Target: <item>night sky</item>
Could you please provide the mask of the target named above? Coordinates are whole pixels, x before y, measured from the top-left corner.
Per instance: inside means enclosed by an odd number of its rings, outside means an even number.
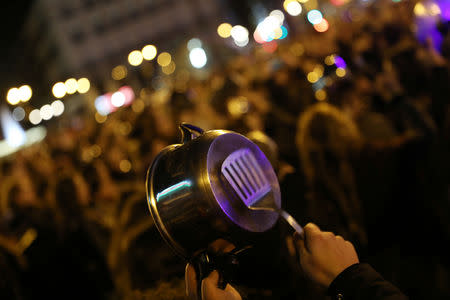
[[[0,10],[0,18],[1,22],[0,31],[1,40],[0,55],[0,92],[3,101],[5,97],[5,89],[8,89],[8,86],[20,79],[20,74],[15,73],[15,64],[19,58],[15,50],[17,38],[20,33],[28,12],[31,6],[34,1],[30,0],[15,0],[13,1],[3,1]]]

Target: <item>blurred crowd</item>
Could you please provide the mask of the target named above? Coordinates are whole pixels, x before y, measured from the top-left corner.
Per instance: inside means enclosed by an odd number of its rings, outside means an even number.
[[[284,208],[303,224],[312,220],[323,229],[335,232],[354,243],[362,257],[413,299],[447,299],[450,295],[450,163],[450,28],[448,22],[437,25],[444,39],[439,52],[431,39],[421,43],[415,37],[413,4],[408,1],[381,6],[375,4],[355,13],[331,20],[328,32],[319,33],[308,27],[291,34],[290,40],[279,44],[273,53],[262,46],[235,57],[203,79],[196,79],[184,71],[167,78],[156,88],[145,87],[131,106],[104,117],[93,118],[92,113],[74,119],[69,126],[50,133],[44,142],[25,149],[0,162],[0,299],[81,299],[184,299],[184,262],[173,254],[160,238],[149,214],[145,196],[145,174],[154,157],[165,146],[179,142],[178,123],[187,122],[205,129],[230,129],[249,136],[261,143],[279,175]],[[249,299],[304,299],[314,293],[314,287],[297,284],[305,280],[294,262],[290,236],[280,223],[274,235],[282,238],[265,249],[266,257],[255,250],[251,257],[265,261],[264,266],[250,263],[251,269],[262,268],[251,280],[242,280],[241,288]],[[285,281],[286,274],[280,266],[286,266],[290,279]]]

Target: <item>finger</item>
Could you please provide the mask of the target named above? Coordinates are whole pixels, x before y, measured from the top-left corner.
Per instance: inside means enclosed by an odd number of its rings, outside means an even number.
[[[191,300],[197,299],[197,284],[196,273],[193,267],[188,263],[186,266],[185,271],[185,278],[186,294],[188,298],[189,299],[193,299]]]
[[[215,270],[209,274],[208,277],[204,278],[206,279],[204,280],[208,282],[208,284],[215,285],[217,286],[219,278],[219,274],[217,270]]]
[[[314,240],[314,237],[321,233],[321,232],[318,226],[313,223],[308,223],[304,228],[304,233],[305,247],[309,250],[310,250]]]
[[[306,247],[305,242],[305,241],[301,239],[296,241],[297,245],[299,251],[300,257],[305,257],[310,254],[310,250]]]
[[[234,287],[229,284],[228,283],[225,289],[225,292],[230,295],[230,298],[227,299],[238,300],[242,300],[242,298],[239,293]]]
[[[218,286],[219,274],[217,271],[213,271],[209,276],[202,281],[201,289],[202,293],[202,300],[223,299],[238,300],[242,300],[240,295],[229,283],[223,291]]]
[[[336,238],[335,234],[332,232],[328,232],[328,231],[326,232],[321,232],[321,234],[324,239],[331,240]]]
[[[305,224],[304,230],[310,232],[321,232],[320,228],[315,224],[311,222],[306,225]]]
[[[201,300],[219,299],[219,295],[223,296],[223,292],[225,291],[220,290],[217,286],[219,275],[218,273],[215,269],[209,276],[202,280],[201,287]]]
[[[345,241],[343,237],[339,235],[337,235],[336,238],[338,240]]]

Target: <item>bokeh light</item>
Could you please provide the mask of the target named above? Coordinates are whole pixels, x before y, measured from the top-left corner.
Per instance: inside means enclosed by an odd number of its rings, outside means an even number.
[[[324,61],[326,65],[330,66],[334,64],[335,62],[335,57],[334,55],[330,55],[326,57]]]
[[[14,120],[18,121],[22,121],[24,119],[25,115],[25,110],[21,107],[20,106],[15,108],[14,109],[12,112],[12,116]]]
[[[160,66],[164,67],[169,65],[172,59],[170,54],[167,52],[163,52],[158,55],[157,62]]]
[[[108,100],[106,96],[104,95],[99,95],[95,100],[94,104],[97,111],[99,115],[105,116],[111,112],[110,103],[109,105]]]
[[[123,86],[118,89],[125,97],[125,101],[124,106],[127,106],[131,104],[135,98],[135,94],[133,90],[130,86]]]
[[[313,25],[314,29],[319,32],[325,32],[329,29],[329,25],[328,21],[324,18],[322,18],[321,22]]]
[[[314,10],[309,11],[307,15],[307,18],[310,23],[314,25],[317,24],[318,24],[322,21],[323,17],[321,12],[318,10],[314,9]]]
[[[266,52],[270,53],[274,53],[278,47],[278,44],[274,41],[273,41],[263,44],[263,48],[265,51]]]
[[[126,173],[130,171],[132,166],[130,161],[128,160],[121,160],[119,164],[119,166],[120,170],[124,173]]]
[[[133,102],[132,106],[132,110],[136,113],[140,113],[144,110],[145,106],[145,104],[143,100],[139,99],[137,99],[137,100]]]
[[[283,4],[283,6],[287,13],[292,16],[298,16],[302,11],[302,7],[300,3],[296,0],[285,0]]]
[[[223,38],[227,38],[231,36],[232,25],[228,23],[223,23],[218,26],[217,31],[218,35]]]
[[[142,52],[143,59],[148,60],[152,60],[156,57],[157,53],[157,48],[153,45],[147,45],[143,47],[141,52]]]
[[[283,24],[285,17],[282,11],[280,10],[274,10],[268,15],[277,19],[277,20],[280,25]]]
[[[162,67],[162,72],[167,75],[168,75],[172,74],[175,70],[176,69],[176,65],[172,60],[169,65]]]
[[[200,39],[196,38],[193,38],[189,40],[187,44],[187,49],[190,51],[196,48],[200,48],[202,47],[202,43]]]
[[[112,69],[111,75],[114,80],[120,80],[124,79],[127,75],[127,68],[123,65],[118,65]]]
[[[229,112],[232,117],[239,117],[244,114],[248,112],[249,108],[248,98],[241,96],[234,98],[230,99],[227,104],[227,108]]]
[[[11,104],[11,105],[15,105],[19,103],[20,101],[20,93],[18,88],[10,88],[7,94],[7,102]]]
[[[315,72],[309,72],[307,75],[307,79],[310,83],[314,83],[318,81],[319,79],[319,77],[317,73]]]
[[[336,6],[341,6],[347,3],[348,2],[350,1],[348,0],[330,0],[331,3]],[[394,1],[396,0],[392,0]]]
[[[344,70],[347,66],[347,65],[345,61],[342,57],[338,56],[334,56],[334,64],[335,64],[337,68],[344,68]]]
[[[248,30],[244,26],[238,25],[232,27],[231,34],[236,44],[240,44],[245,43],[246,40],[248,44],[248,38],[249,34]]]
[[[242,41],[240,41],[234,40],[234,42],[237,46],[241,47],[245,47],[249,42],[248,36],[247,39]]]
[[[317,74],[320,78],[321,77],[323,76],[324,68],[322,65],[316,65],[314,68],[313,72]]]
[[[56,83],[55,83],[52,89],[52,91],[53,95],[57,98],[61,98],[65,96],[67,91],[65,84],[62,82],[58,82]]]
[[[301,43],[297,42],[292,45],[289,50],[295,56],[301,56],[303,55],[305,50],[303,45]]]
[[[51,106],[52,105],[47,104],[43,106],[42,106],[40,110],[40,117],[44,120],[50,120],[53,116],[53,110]]]
[[[315,97],[318,101],[322,101],[326,99],[327,94],[326,93],[323,89],[320,89],[315,92]]]
[[[96,122],[102,124],[100,123],[104,123],[107,120],[107,116],[105,115],[101,115],[100,113],[96,112],[95,114],[95,118]]]
[[[35,109],[31,111],[29,115],[29,121],[34,125],[35,125],[39,124],[42,120],[39,109]]]
[[[118,91],[114,93],[113,93],[111,97],[111,104],[115,107],[120,107],[124,105],[126,100],[126,98],[124,94],[122,92]]]
[[[337,68],[336,71],[336,75],[339,77],[344,77],[346,74],[346,70],[343,68]]]
[[[23,85],[18,89],[19,95],[19,97],[20,101],[25,102],[29,101],[31,99],[32,95],[32,90],[30,86],[28,85]]]
[[[74,78],[70,78],[66,80],[64,84],[65,84],[67,94],[73,94],[77,91],[78,87],[78,84],[76,79]]]
[[[142,55],[141,51],[135,50],[131,52],[130,52],[128,56],[128,61],[130,65],[134,66],[138,66],[142,63],[143,59],[143,55]]]
[[[285,26],[281,26],[282,34],[280,38],[278,39],[283,39],[287,37],[288,33],[288,31],[286,27]]]
[[[59,100],[55,100],[51,105],[53,111],[53,115],[55,116],[59,116],[63,114],[65,107],[63,102]]]
[[[199,69],[204,67],[206,65],[207,61],[207,57],[205,51],[201,48],[194,48],[196,49],[192,49],[189,54],[189,58],[192,66],[195,68]]]
[[[86,78],[80,78],[79,80],[78,78],[77,84],[78,88],[78,92],[82,94],[88,92],[90,88],[90,81]]]

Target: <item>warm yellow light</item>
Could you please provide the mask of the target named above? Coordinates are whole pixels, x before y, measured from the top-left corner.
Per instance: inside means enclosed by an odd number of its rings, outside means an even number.
[[[422,3],[417,3],[414,8],[414,13],[418,16],[422,16],[426,15],[427,12],[426,9]]]
[[[153,45],[147,45],[143,47],[142,52],[141,50],[144,59],[147,60],[152,60],[156,57],[157,53],[157,48]]]
[[[130,53],[128,56],[128,60],[129,64],[133,66],[137,66],[141,64],[143,60],[143,56],[141,52],[142,51],[135,50],[131,52]]]
[[[129,172],[130,171],[132,166],[131,165],[130,161],[128,160],[121,160],[119,166],[120,170],[125,173]]]
[[[286,12],[292,16],[298,16],[302,11],[302,7],[300,3],[296,0],[285,0],[283,4],[283,6]]]
[[[326,65],[330,66],[334,64],[335,62],[335,60],[334,55],[330,55],[326,57],[324,61]]]
[[[344,77],[346,74],[346,70],[343,68],[337,68],[336,71],[336,75],[339,77]]]
[[[86,78],[80,78],[77,83],[78,87],[78,92],[82,94],[88,92],[90,88],[90,83],[88,79]]]
[[[22,102],[26,102],[30,100],[32,96],[32,90],[30,86],[28,85],[23,85],[18,89],[19,93],[19,97]]]
[[[53,86],[52,91],[53,95],[57,98],[61,98],[65,96],[67,91],[65,84],[62,82],[58,82]]]
[[[297,0],[298,2],[302,3],[306,3],[310,0]]]
[[[102,151],[101,147],[98,145],[94,145],[92,146],[91,146],[90,150],[92,157],[99,157],[101,155]]]
[[[327,95],[325,91],[321,89],[320,89],[315,92],[315,98],[319,101],[321,101],[325,100]]]
[[[11,104],[11,105],[15,105],[19,103],[20,101],[20,93],[18,88],[12,88],[8,91],[7,96],[7,102]]]
[[[103,123],[107,120],[107,116],[106,115],[104,116],[100,114],[97,111],[95,114],[95,120],[99,123]]]
[[[277,39],[278,39],[282,37],[283,36],[283,32],[281,28],[279,27],[277,28],[275,28],[273,33],[274,37],[272,38]]]
[[[307,74],[307,79],[310,83],[314,83],[318,81],[319,77],[317,73],[313,72],[311,72]]]
[[[313,72],[317,74],[320,78],[321,77],[323,76],[324,68],[322,65],[316,65],[316,67],[315,67]]]
[[[73,94],[77,91],[78,87],[78,84],[76,79],[74,78],[70,78],[66,80],[64,84],[65,84],[67,94]]]
[[[170,54],[166,52],[164,52],[158,55],[157,61],[160,66],[164,67],[169,65],[172,59]]]
[[[217,31],[218,35],[223,38],[227,38],[230,37],[231,33],[232,25],[228,23],[223,23],[218,26]]]
[[[162,72],[167,75],[168,75],[172,74],[175,70],[176,66],[174,62],[172,61],[168,64],[170,65],[164,66],[162,68]]]
[[[114,67],[111,73],[112,78],[115,80],[119,80],[124,79],[127,75],[127,70],[125,66],[121,65]]]
[[[293,55],[298,56],[299,56],[303,55],[305,50],[304,51],[304,46],[300,43],[295,43],[290,47],[290,51]]]
[[[429,11],[428,9],[429,15],[434,16],[441,14],[441,11],[439,6],[435,3],[431,3],[429,6]]]
[[[144,110],[145,106],[145,102],[140,99],[135,100],[132,104],[132,110],[137,113],[141,113]]]

